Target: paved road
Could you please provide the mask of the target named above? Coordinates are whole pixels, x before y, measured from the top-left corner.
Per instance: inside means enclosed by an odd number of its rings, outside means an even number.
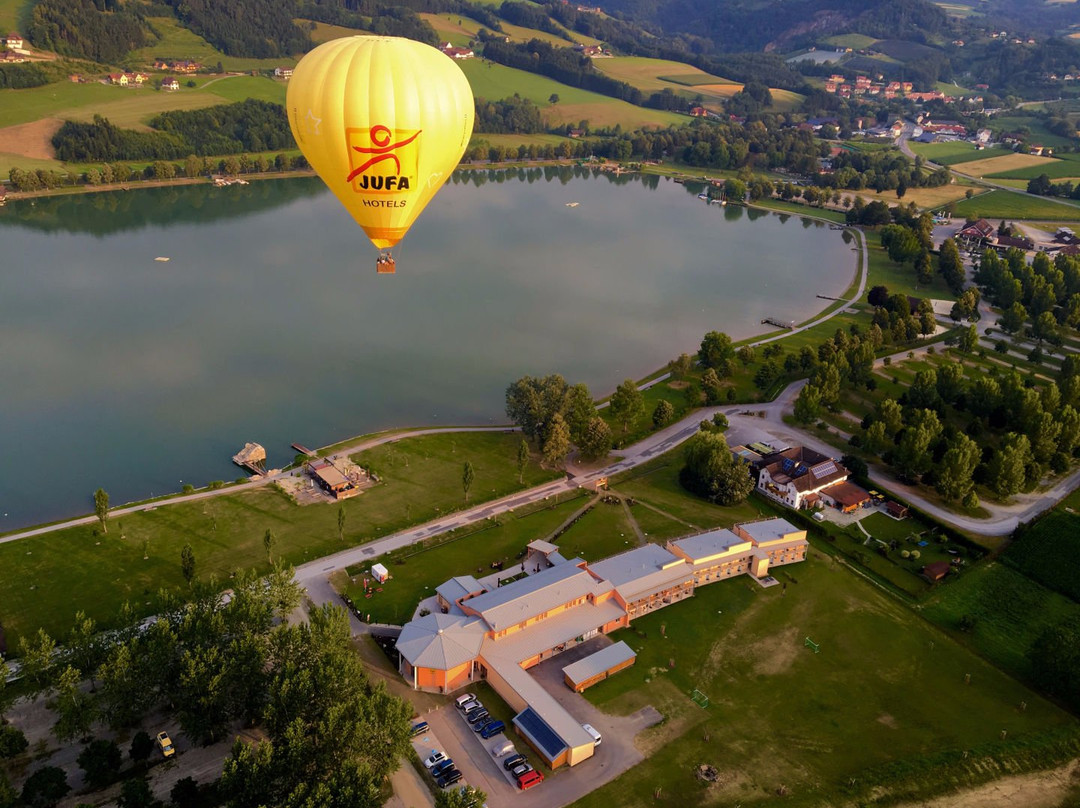
[[[177,496],[161,500],[116,508],[109,511],[110,520],[132,513],[153,510],[159,507],[200,500],[248,490],[281,481],[299,473],[296,469],[254,479],[241,485]],[[517,426],[491,426],[434,427],[397,431],[377,435],[345,446],[327,457],[331,459],[339,459],[381,445],[423,435],[445,433],[494,431],[498,432],[519,431]],[[80,525],[97,523],[97,516],[87,516],[26,530],[0,537],[0,544],[40,535]]]

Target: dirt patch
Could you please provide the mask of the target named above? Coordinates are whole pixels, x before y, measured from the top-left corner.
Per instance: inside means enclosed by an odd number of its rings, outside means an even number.
[[[882,714],[875,720],[879,723],[891,729],[898,729],[898,724],[894,716],[887,714]]]
[[[42,159],[54,159],[55,155],[51,140],[64,122],[58,118],[47,118],[36,121],[8,127],[0,128],[0,152],[5,152],[29,158]]]
[[[904,804],[899,808],[1012,808],[1017,805],[1026,808],[1056,808],[1080,783],[1080,761],[1075,760],[1062,767],[1048,771],[1002,778],[978,787],[930,800]]]
[[[668,387],[673,390],[682,390],[686,389],[690,386],[688,382],[684,381],[672,381],[667,383]]]
[[[783,631],[752,643],[749,661],[756,675],[775,676],[788,670],[794,662],[797,656],[803,648],[803,644],[799,642],[798,631],[795,627],[789,627]]]

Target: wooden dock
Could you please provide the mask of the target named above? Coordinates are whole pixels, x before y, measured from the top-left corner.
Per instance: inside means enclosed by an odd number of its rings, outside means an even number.
[[[318,453],[297,442],[291,443],[291,448],[298,452],[306,455],[310,457],[316,457]]]

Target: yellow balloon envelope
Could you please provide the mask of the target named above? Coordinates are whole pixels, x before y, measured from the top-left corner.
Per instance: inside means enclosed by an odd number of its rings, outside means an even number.
[[[472,133],[474,114],[473,96],[467,79],[450,57],[423,43],[395,37],[359,36],[328,41],[305,55],[289,80],[286,103],[292,133],[305,157],[379,249],[389,248],[398,243],[459,162]]]

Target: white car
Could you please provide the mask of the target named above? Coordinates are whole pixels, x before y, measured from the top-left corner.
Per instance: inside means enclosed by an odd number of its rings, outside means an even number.
[[[465,704],[476,700],[476,696],[471,693],[467,693],[455,699],[455,704],[459,710],[463,708]]]
[[[442,761],[446,760],[446,755],[442,752],[438,750],[433,750],[429,756],[429,757],[424,760],[424,766],[428,769],[430,769]]]
[[[599,746],[602,741],[602,735],[594,728],[588,724],[583,724],[582,727],[594,740],[594,746]]]

